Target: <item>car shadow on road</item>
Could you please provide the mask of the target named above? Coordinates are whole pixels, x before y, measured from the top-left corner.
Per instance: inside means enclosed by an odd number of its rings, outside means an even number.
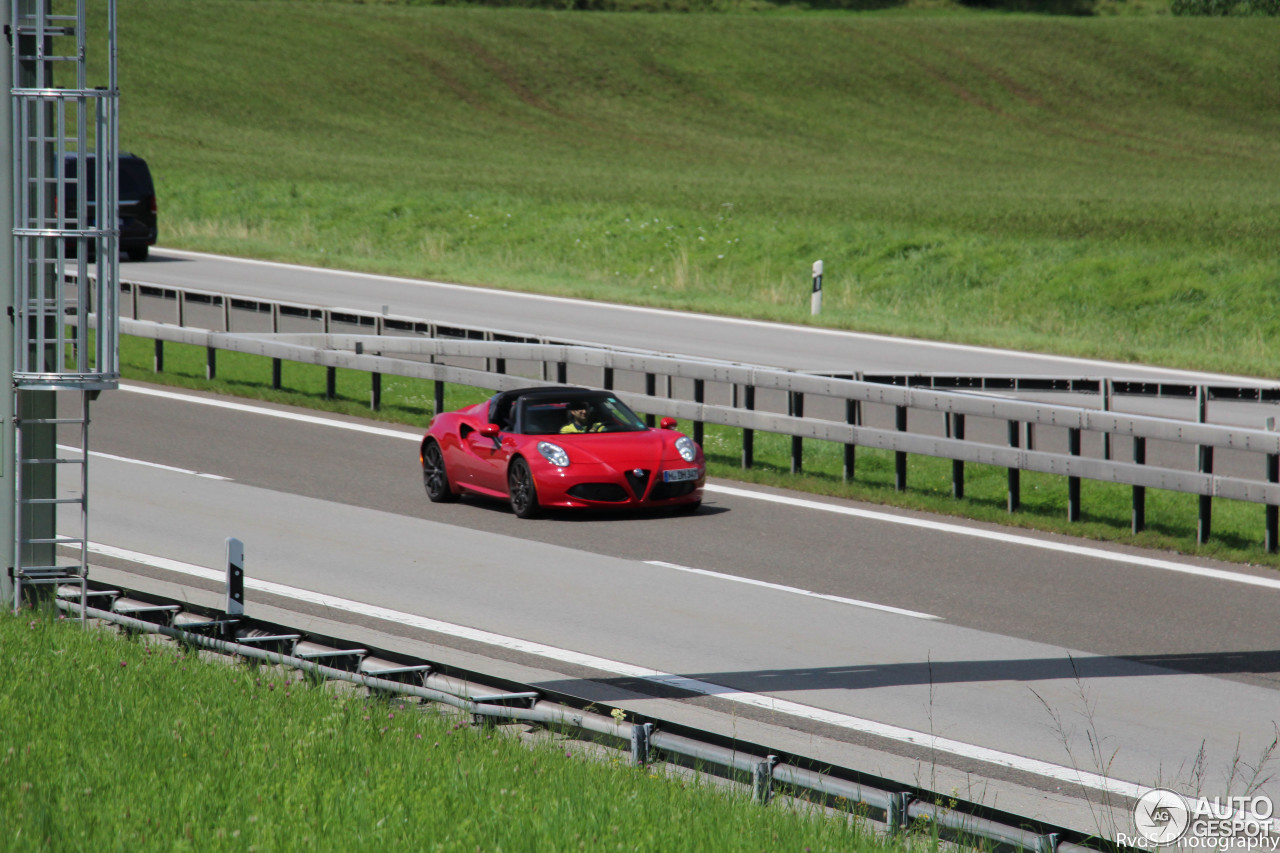
[[[541,510],[538,520],[547,521],[580,523],[585,522],[599,523],[603,522],[632,523],[662,519],[672,521],[709,517],[732,511],[728,507],[703,503],[695,512],[683,511],[677,508],[615,509],[579,509],[545,508]],[[509,516],[514,515],[510,505],[504,501],[494,498],[467,495],[462,498],[467,505]]]
[[[965,661],[930,661],[809,668],[687,673],[646,679],[630,677],[611,679],[591,679],[592,685],[615,688],[619,699],[640,695],[677,699],[731,693],[767,693],[824,690],[863,690],[889,687],[992,682],[1026,682],[1186,675],[1260,676],[1246,680],[1280,689],[1280,650],[1098,657],[1074,657]],[[539,683],[541,689],[575,694],[574,680]],[[610,696],[591,691],[596,701],[610,701]]]

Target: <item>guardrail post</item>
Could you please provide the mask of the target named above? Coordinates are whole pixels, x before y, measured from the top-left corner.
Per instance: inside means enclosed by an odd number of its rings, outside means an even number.
[[[175,295],[176,321],[179,327],[185,327],[185,290],[178,290]],[[163,296],[163,289],[160,294]]]
[[[273,390],[280,390],[282,387],[282,358],[272,358],[272,386]]]
[[[855,462],[856,446],[853,442],[849,442],[844,445],[843,456],[843,481],[848,482],[855,478]],[[845,408],[846,423],[852,426],[857,426],[860,422],[860,401],[846,398]]]
[[[334,399],[336,396],[336,367],[331,366],[326,368],[326,399]]]
[[[705,402],[705,381],[701,379],[694,379],[694,401],[700,405]],[[700,447],[703,443],[704,433],[704,425],[703,421],[699,419],[694,422],[693,427],[693,439]]]
[[[952,490],[954,499],[963,499],[965,486],[964,476],[965,464],[963,460],[955,459],[952,463]],[[965,438],[965,414],[953,414],[951,420],[953,437],[962,442]]]
[[[433,391],[433,416],[440,414],[444,409],[445,383],[440,380],[435,380]]]
[[[1102,410],[1108,413],[1111,409],[1112,385],[1112,380],[1108,378],[1103,380],[1102,385]],[[1112,458],[1111,435],[1109,432],[1104,432],[1102,437],[1103,441],[1103,459],[1109,462]]]
[[[1280,507],[1269,503],[1265,509],[1265,548],[1268,553],[1276,553],[1280,545],[1278,541],[1280,530]],[[1267,454],[1266,465],[1266,478],[1269,483],[1280,483],[1280,454]]]
[[[895,451],[895,489],[900,492],[907,489],[907,453],[903,451]],[[908,427],[908,408],[904,406],[897,406],[895,414],[895,425],[898,432],[906,432]]]
[[[1145,498],[1146,486],[1133,485],[1131,532],[1135,534],[1139,533],[1145,529]],[[1136,436],[1133,439],[1133,462],[1138,465],[1146,465],[1146,437]]]
[[[606,390],[613,390],[614,386],[614,367],[604,367],[603,370],[602,387]]]
[[[502,357],[498,357],[494,359],[493,372],[500,374],[506,374],[507,371],[506,366],[506,359]]]
[[[1197,525],[1197,543],[1201,545],[1206,544],[1211,534],[1212,495],[1200,495]],[[1213,465],[1214,447],[1206,445],[1201,445],[1198,451],[1198,471],[1207,474],[1213,474]],[[1199,423],[1207,423],[1208,395],[1207,387],[1202,385],[1197,388],[1199,416]]]
[[[653,723],[634,723],[631,730],[631,752],[633,766],[646,766],[650,763],[651,753],[651,739],[653,728]]]
[[[213,347],[208,347],[206,358],[206,380],[212,380],[216,378],[217,366],[217,350]]]
[[[746,469],[752,469],[754,461],[754,430],[745,427],[742,432],[742,453],[741,468]],[[755,409],[755,385],[745,385],[743,391],[743,407],[750,412]]]
[[[801,473],[803,468],[803,438],[799,436],[792,436],[790,468],[792,474]],[[790,392],[789,401],[789,414],[798,418],[804,418],[804,394],[799,392]]]
[[[1016,512],[1020,507],[1020,469],[1016,467],[1009,467],[1008,472],[1007,508],[1009,513]],[[1008,442],[1010,447],[1016,448],[1020,446],[1019,434],[1020,430],[1018,421],[1008,421]]]
[[[1081,480],[1079,476],[1068,476],[1068,519],[1071,523],[1080,521],[1081,515]],[[1068,441],[1069,453],[1078,458],[1081,454],[1081,432],[1079,428],[1069,428],[1068,433]]]
[[[567,363],[562,361],[556,362],[556,380],[558,384],[567,384]]]
[[[885,820],[888,834],[895,837],[907,826],[907,811],[913,795],[906,792],[890,792]]]
[[[645,392],[647,396],[652,397],[656,396],[656,375],[652,373],[645,373]],[[645,414],[646,425],[651,428],[655,426],[655,416],[651,414]]]
[[[381,407],[382,387],[382,374],[378,372],[371,373],[371,399],[370,406],[372,411],[379,411]]]
[[[763,805],[768,803],[772,797],[773,777],[773,769],[778,761],[777,755],[768,755],[766,759],[756,764],[753,773],[753,799]]]
[[[160,373],[164,371],[164,341],[158,338],[154,342],[153,372]]]
[[[223,309],[224,331],[229,333],[231,330],[231,317],[230,313],[231,301],[229,297],[225,295],[218,297],[222,304]]]

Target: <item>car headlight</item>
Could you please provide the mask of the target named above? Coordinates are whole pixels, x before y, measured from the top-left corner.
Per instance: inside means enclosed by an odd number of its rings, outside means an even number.
[[[570,459],[566,451],[560,446],[550,442],[542,441],[537,444],[537,451],[550,463],[558,467],[567,467],[570,463]]]
[[[689,436],[682,436],[676,440],[674,445],[677,451],[683,460],[687,462],[692,462],[696,459],[697,451],[695,442]]]

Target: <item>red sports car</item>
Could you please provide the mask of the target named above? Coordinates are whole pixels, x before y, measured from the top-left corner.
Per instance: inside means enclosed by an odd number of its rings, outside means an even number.
[[[544,507],[588,508],[669,507],[691,512],[700,507],[705,479],[705,462],[701,448],[689,437],[674,431],[675,419],[663,418],[661,429],[652,429],[611,392],[564,386],[502,391],[488,401],[434,417],[422,441],[420,455],[427,495],[434,502],[450,502],[467,493],[509,500],[517,517],[532,518]]]

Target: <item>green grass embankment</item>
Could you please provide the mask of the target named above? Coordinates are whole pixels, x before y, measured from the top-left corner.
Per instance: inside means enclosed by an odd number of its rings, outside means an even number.
[[[0,610],[0,848],[9,851],[273,851],[310,850],[519,851],[877,851],[894,849],[844,821],[814,818],[781,802],[767,808],[695,777],[682,779],[628,766],[623,757],[599,759],[577,742],[550,735],[530,744],[510,735],[513,728],[481,729],[413,703],[318,687],[276,668],[211,662],[171,645],[131,640],[38,613]]]
[[[121,13],[122,145],[149,158],[159,180],[163,244],[216,252],[964,342],[1274,376],[1280,337],[1280,22],[1272,19],[1078,18],[978,13],[595,14],[530,10],[236,0],[151,0]],[[826,262],[824,315],[808,318],[809,268],[819,257]]]

